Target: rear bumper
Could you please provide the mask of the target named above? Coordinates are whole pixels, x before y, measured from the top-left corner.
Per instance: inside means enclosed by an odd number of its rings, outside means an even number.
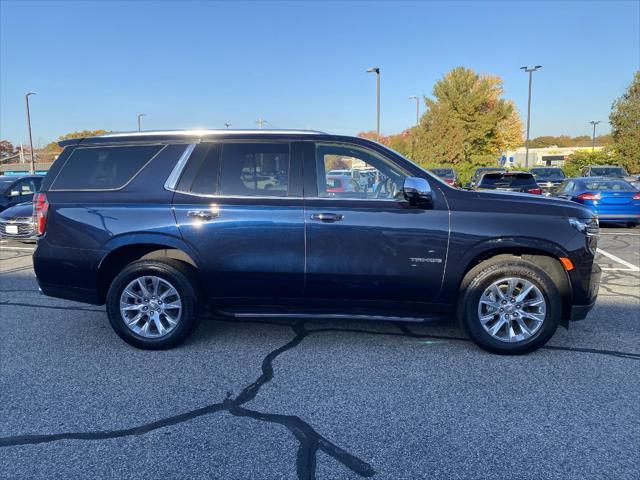
[[[56,285],[46,284],[38,282],[42,294],[53,297],[96,305],[101,305],[105,303],[100,300],[96,289],[86,289],[75,287]]]
[[[617,214],[602,212],[597,212],[598,217],[599,221],[619,221],[617,222],[624,221],[640,221],[640,213],[621,213]]]

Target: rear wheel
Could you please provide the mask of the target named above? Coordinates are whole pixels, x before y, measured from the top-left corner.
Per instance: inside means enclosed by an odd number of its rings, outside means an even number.
[[[128,265],[114,279],[107,294],[107,311],[110,322],[117,334],[128,343],[139,348],[148,349],[164,349],[174,347],[183,341],[197,326],[198,320],[199,296],[194,272],[181,262],[168,260],[139,260]]]
[[[461,321],[474,341],[483,349],[500,354],[522,354],[538,349],[548,341],[557,329],[561,315],[561,299],[559,291],[551,278],[541,269],[534,264],[516,257],[501,257],[482,263],[470,271],[463,282],[463,291],[458,310]]]

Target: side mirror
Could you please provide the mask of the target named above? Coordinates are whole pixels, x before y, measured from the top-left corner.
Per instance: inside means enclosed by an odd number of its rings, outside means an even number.
[[[403,194],[405,199],[413,205],[420,205],[431,204],[433,200],[432,190],[428,181],[423,178],[415,177],[408,177],[404,180],[403,189]]]

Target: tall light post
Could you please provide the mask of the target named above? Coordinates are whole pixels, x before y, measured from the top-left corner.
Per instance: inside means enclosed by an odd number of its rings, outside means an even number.
[[[29,100],[29,96],[37,94],[34,92],[29,92],[25,95],[26,111],[28,132],[30,147],[30,172],[31,174],[35,173],[35,162],[32,135],[30,116]]]
[[[415,100],[416,106],[416,131],[412,136],[412,160],[415,160],[415,148],[417,132],[417,129],[419,125],[419,97],[417,96],[409,96],[408,98],[411,100]]]
[[[593,127],[592,144],[592,152],[596,151],[595,150],[596,132],[596,125],[602,122],[600,121],[590,121],[589,123],[594,126]]]
[[[371,67],[366,70],[367,73],[376,73],[376,103],[377,119],[376,130],[378,142],[380,139],[380,67]]]
[[[228,129],[229,129],[230,126],[232,126],[232,124],[227,122],[225,123],[224,124],[227,130]]]
[[[259,125],[258,126],[260,130],[263,129],[263,126],[268,123],[268,122],[261,117],[259,117],[256,121],[255,123]]]
[[[525,165],[527,167],[529,167],[528,158],[529,150],[530,128],[531,97],[532,85],[532,74],[539,69],[543,67],[539,65],[532,68],[525,66],[520,69],[529,74],[528,95],[527,125],[526,142]]]
[[[409,96],[408,98],[411,100],[415,100],[416,106],[416,126],[420,125],[419,124],[419,97],[417,96]]]
[[[147,116],[146,114],[142,113],[141,113],[137,115],[137,121],[138,131],[141,131],[141,117],[146,116]]]

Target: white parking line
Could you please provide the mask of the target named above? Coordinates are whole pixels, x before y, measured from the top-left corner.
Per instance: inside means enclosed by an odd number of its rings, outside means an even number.
[[[623,265],[628,268],[625,269],[603,268],[603,270],[616,271],[640,272],[640,267],[634,265],[610,253],[604,251],[598,248],[597,252],[609,258],[614,261]]]
[[[35,250],[34,248],[24,247],[16,247],[0,245],[0,251],[3,250],[22,250],[31,251]]]
[[[618,233],[602,232],[601,230],[600,235],[620,235],[635,236],[639,236],[640,238],[640,234],[635,233],[631,233],[623,232]]]

